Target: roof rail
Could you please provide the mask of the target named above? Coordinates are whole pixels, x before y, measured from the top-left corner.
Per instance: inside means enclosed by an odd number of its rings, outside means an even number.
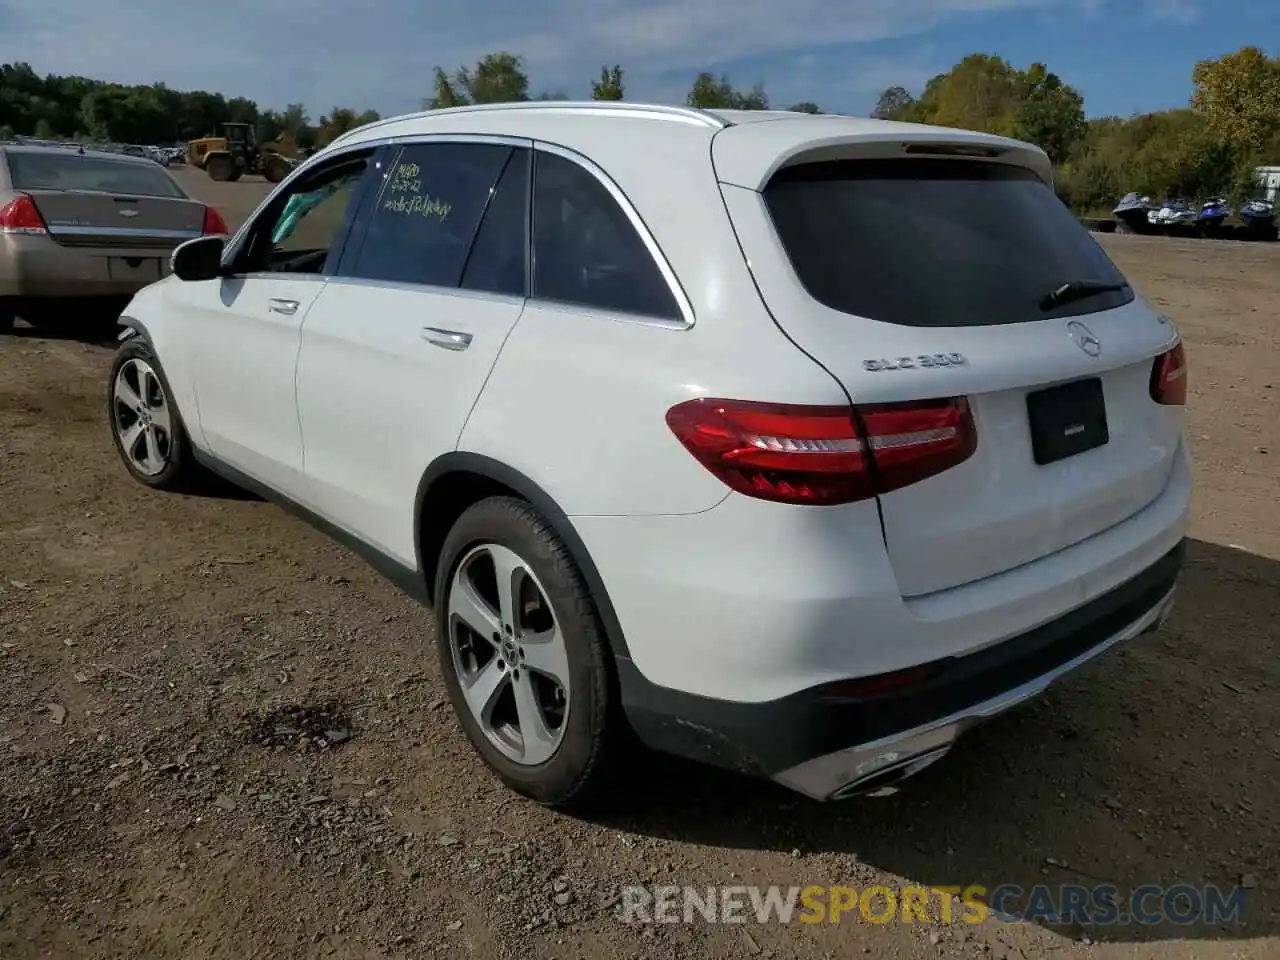
[[[657,119],[664,119],[696,123],[717,130],[733,125],[730,121],[702,108],[662,104],[620,101],[563,101],[547,100],[476,104],[421,111],[378,120],[344,134],[331,142],[330,147],[350,140],[355,133],[394,123],[437,116],[520,111],[559,113],[629,114]]]

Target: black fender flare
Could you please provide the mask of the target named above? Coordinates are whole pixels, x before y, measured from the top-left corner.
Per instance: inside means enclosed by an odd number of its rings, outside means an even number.
[[[415,556],[418,569],[429,582],[434,583],[435,558],[424,558],[422,551],[423,511],[435,483],[451,473],[468,473],[482,476],[509,489],[528,502],[544,516],[564,543],[590,590],[603,628],[615,659],[630,661],[629,648],[608,592],[589,552],[563,509],[538,484],[521,472],[491,457],[470,452],[454,451],[435,458],[423,473],[417,488],[414,512]]]

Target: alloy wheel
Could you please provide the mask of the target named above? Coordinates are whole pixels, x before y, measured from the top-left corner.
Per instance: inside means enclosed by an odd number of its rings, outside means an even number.
[[[473,548],[463,557],[451,582],[447,606],[449,647],[462,695],[471,714],[488,740],[509,760],[527,767],[541,764],[553,757],[563,738],[570,705],[570,682],[567,650],[556,614],[535,574],[513,550],[489,542]]]
[[[139,474],[150,477],[160,474],[169,463],[172,446],[172,418],[168,400],[154,369],[145,361],[134,357],[125,361],[118,370],[112,389],[113,425],[126,459]]]

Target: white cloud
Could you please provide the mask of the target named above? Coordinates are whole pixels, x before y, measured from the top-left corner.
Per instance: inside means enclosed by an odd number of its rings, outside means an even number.
[[[1145,9],[1149,19],[1158,22],[1189,25],[1200,20],[1202,12],[1198,3],[1193,0],[1146,0]]]
[[[434,64],[450,69],[498,49],[523,54],[536,86],[581,96],[601,63],[622,63],[634,94],[652,97],[672,86],[671,76],[736,61],[912,36],[969,15],[1022,8],[1081,7],[1097,0],[547,0],[519,5],[511,0],[468,0],[463,5],[436,0],[365,0],[361,7],[329,7],[290,0],[221,0],[213,4],[149,0],[115,4],[80,0],[0,0],[0,61],[27,60],[40,72],[71,73],[124,82],[164,81],[177,89],[197,88],[250,97],[267,106],[303,101],[317,114],[336,104],[392,111],[412,110],[429,91]],[[937,70],[916,64],[914,75],[890,61],[872,60],[842,72],[854,84],[921,82]],[[777,96],[794,86],[783,72],[760,77]],[[1146,0],[1150,7],[1168,11],[1188,0]]]

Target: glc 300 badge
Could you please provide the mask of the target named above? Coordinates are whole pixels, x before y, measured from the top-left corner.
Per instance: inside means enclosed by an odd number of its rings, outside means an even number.
[[[958,353],[935,354],[901,357],[889,359],[863,360],[863,368],[868,371],[885,371],[890,370],[958,366],[967,364],[966,358]]]

